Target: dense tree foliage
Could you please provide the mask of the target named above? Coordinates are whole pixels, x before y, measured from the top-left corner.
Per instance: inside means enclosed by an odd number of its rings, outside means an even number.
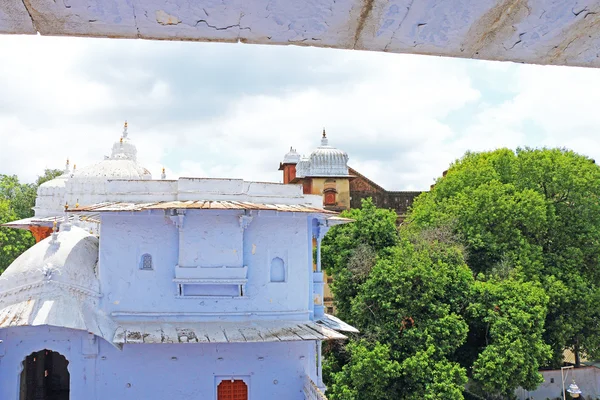
[[[361,210],[351,210],[343,215],[356,219],[356,223],[334,228],[324,242],[324,253],[327,257],[324,263],[335,276],[334,287],[336,306],[344,311],[345,319],[360,329],[363,340],[350,342],[346,350],[334,349],[327,358],[325,366],[328,380],[331,385],[329,395],[331,399],[379,399],[400,398],[459,399],[466,380],[466,370],[453,360],[456,350],[466,341],[468,326],[462,315],[467,307],[473,279],[458,247],[452,244],[431,241],[424,237],[399,238],[396,228],[394,211],[376,209],[371,201],[366,200]]]
[[[334,277],[333,291],[340,316],[362,331],[346,345],[328,346],[324,373],[332,399],[401,398],[460,399],[467,376],[471,378],[470,388],[487,398],[510,398],[517,386],[532,390],[542,381],[538,368],[560,365],[565,348],[593,358],[600,356],[600,245],[600,169],[591,159],[563,149],[519,149],[515,151],[503,149],[492,152],[469,153],[453,164],[432,190],[417,199],[406,222],[397,231],[394,212],[375,208],[371,201],[364,202],[362,209],[345,212],[344,216],[355,219],[356,223],[332,228],[323,242],[323,265]]]
[[[57,170],[46,169],[43,175],[38,177],[35,183],[30,184],[20,183],[17,176],[13,175],[0,175],[0,224],[16,220],[30,217],[34,215],[32,208],[35,204],[35,200],[38,186],[47,181],[60,175],[63,171]],[[35,243],[31,233],[27,231],[0,227],[0,274],[10,265],[14,259]]]
[[[322,264],[329,274],[335,274],[335,279],[332,286],[335,293],[335,301],[338,317],[350,319],[351,300],[357,293],[358,288],[368,276],[378,254],[385,254],[387,250],[399,243],[399,239],[396,228],[396,214],[390,210],[378,209],[371,200],[367,199],[362,202],[362,208],[345,211],[342,215],[355,221],[350,224],[336,226],[326,235],[322,245]]]
[[[555,149],[519,149],[515,152],[505,149],[483,153],[469,153],[451,166],[445,177],[438,181],[432,191],[415,202],[410,219],[413,224],[421,228],[449,224],[462,238],[468,252],[467,262],[472,271],[503,276],[512,273],[519,273],[525,281],[539,282],[548,298],[544,338],[553,350],[553,365],[557,366],[562,359],[564,349],[570,348],[578,354],[582,352],[593,357],[600,355],[600,313],[597,306],[600,292],[600,168],[590,159],[567,150]]]

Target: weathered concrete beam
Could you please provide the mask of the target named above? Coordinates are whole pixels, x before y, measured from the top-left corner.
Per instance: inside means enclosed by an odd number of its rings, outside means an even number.
[[[405,53],[410,53],[543,64],[600,67],[600,3],[592,0],[338,0],[23,0],[0,0],[0,33],[81,36],[203,41],[237,42],[284,45],[288,44]]]

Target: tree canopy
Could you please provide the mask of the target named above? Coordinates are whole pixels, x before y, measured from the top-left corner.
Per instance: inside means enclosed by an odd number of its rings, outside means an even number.
[[[462,398],[462,388],[468,375],[472,380],[468,387],[488,398],[508,398],[518,386],[532,391],[541,381],[540,368],[560,366],[565,348],[592,358],[600,356],[600,268],[600,168],[589,158],[564,149],[507,149],[468,154],[451,165],[430,191],[419,196],[412,207],[408,218],[398,231],[395,225],[396,215],[392,211],[378,209],[367,199],[361,209],[344,212],[343,216],[355,219],[356,223],[332,228],[323,242],[323,265],[334,278],[332,288],[339,316],[361,330],[347,345],[328,347],[324,374],[330,387],[329,395],[332,399],[411,398],[413,392],[428,398]],[[359,379],[367,373],[375,379]],[[372,375],[370,371],[376,369],[381,373]]]
[[[460,398],[467,377],[465,369],[453,360],[456,350],[466,341],[468,326],[462,315],[467,307],[473,279],[459,249],[452,244],[432,242],[419,237],[401,238],[396,229],[396,215],[393,211],[377,209],[370,200],[365,200],[362,209],[345,212],[344,216],[354,218],[357,223],[333,228],[324,241],[324,264],[335,277],[333,285],[336,305],[345,319],[361,330],[362,340],[351,341],[346,350],[334,349],[329,355],[325,366],[331,386],[328,394],[331,399],[374,399],[407,398],[450,399]]]
[[[0,224],[20,219],[31,217],[34,215],[33,209],[35,202],[38,186],[45,182],[54,178],[62,174],[61,170],[46,169],[43,175],[38,177],[34,184],[20,183],[17,175],[4,175],[0,174]],[[36,242],[29,231],[0,227],[0,274],[21,254]]]
[[[421,229],[448,223],[460,237],[467,250],[467,263],[474,273],[494,274],[499,276],[518,275],[525,281],[539,283],[548,297],[548,302],[543,334],[546,343],[552,347],[553,355],[551,366],[559,366],[566,348],[595,358],[600,355],[600,317],[597,302],[600,292],[600,168],[589,158],[564,149],[526,149],[514,151],[504,149],[482,153],[468,153],[450,167],[445,177],[439,179],[431,192],[418,198],[410,216],[410,223]]]

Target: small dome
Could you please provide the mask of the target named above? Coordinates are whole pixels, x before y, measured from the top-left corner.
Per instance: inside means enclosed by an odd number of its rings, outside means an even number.
[[[285,155],[283,160],[283,164],[296,164],[298,163],[300,159],[300,155],[298,154],[296,150],[291,147],[290,146],[290,151]]]
[[[122,180],[148,180],[153,178],[149,170],[141,166],[137,162],[137,148],[128,137],[128,130],[127,122],[125,122],[124,129],[121,138],[113,144],[111,156],[96,164],[81,169],[73,174],[73,178],[98,178]]]
[[[316,176],[325,177],[329,176],[334,177],[348,176],[349,174],[347,165],[349,157],[345,151],[329,146],[328,139],[324,129],[321,141],[321,146],[317,147],[308,157],[302,157],[297,166],[297,176],[301,177],[310,176]]]
[[[141,166],[131,159],[108,159],[95,164],[78,170],[73,176],[74,179],[87,178],[98,178],[124,180],[129,180],[152,179],[152,176],[149,170]]]
[[[45,192],[52,191],[55,189],[61,189],[65,187],[66,181],[70,178],[71,174],[70,163],[69,159],[66,160],[65,168],[60,176],[45,182],[41,184],[38,188],[38,197],[40,194],[40,192]]]
[[[51,280],[63,285],[83,288],[98,292],[98,283],[96,275],[96,267],[98,259],[98,239],[80,228],[74,226],[69,230],[62,231],[56,234],[56,239],[50,237],[41,241],[20,255],[5,271],[0,277],[0,296],[20,287],[20,297],[30,289],[34,290],[40,284]]]
[[[51,180],[45,182],[39,186],[38,191],[38,195],[40,192],[40,188],[42,191],[45,189],[64,188],[67,180],[70,177],[66,174],[64,174]]]

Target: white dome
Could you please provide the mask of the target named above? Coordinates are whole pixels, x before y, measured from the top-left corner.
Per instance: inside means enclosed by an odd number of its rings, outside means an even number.
[[[296,150],[291,147],[290,146],[290,151],[285,155],[283,160],[283,164],[296,164],[298,163],[300,159],[300,155],[298,154]]]
[[[0,328],[24,326],[54,326],[90,332],[111,342],[117,326],[108,316],[99,310],[99,283],[96,273],[99,250],[97,238],[76,227],[67,228],[64,224],[65,230],[41,241],[29,249],[15,260],[0,277]]]
[[[128,139],[127,125],[126,123],[121,137],[112,147],[111,156],[96,164],[76,170],[74,167],[71,171],[67,160],[64,174],[43,184],[38,187],[35,210],[35,216],[40,218],[61,214],[65,204],[91,204],[106,201],[108,195],[107,182],[111,180],[152,180],[150,171],[137,163],[137,147]]]
[[[74,179],[89,178],[98,178],[109,179],[128,180],[153,179],[150,171],[143,167],[133,160],[129,159],[108,159],[95,164],[78,170],[73,176]]]
[[[138,164],[136,160],[137,156],[137,151],[136,147],[128,138],[127,123],[125,123],[123,134],[119,141],[113,144],[111,156],[100,162],[82,169],[73,174],[73,178],[96,178],[126,180],[142,180],[153,179],[150,171]]]
[[[34,291],[39,285],[49,281],[57,282],[63,285],[81,288],[97,292],[99,287],[96,275],[96,269],[98,258],[98,239],[80,228],[74,226],[69,230],[62,231],[56,234],[56,239],[50,237],[41,241],[20,255],[5,271],[0,277],[0,297],[17,288],[21,288],[20,295],[30,290]]]
[[[64,188],[67,180],[70,177],[66,174],[64,174],[51,180],[45,182],[39,186],[38,191],[42,190],[42,191],[50,189],[60,188]]]
[[[347,163],[349,157],[345,151],[330,146],[324,129],[321,145],[312,152],[310,156],[301,158],[297,166],[297,176],[302,177],[312,176],[327,177],[340,177],[349,175]]]

